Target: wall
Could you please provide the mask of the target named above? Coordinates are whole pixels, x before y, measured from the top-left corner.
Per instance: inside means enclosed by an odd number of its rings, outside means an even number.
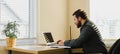
[[[67,5],[67,0],[39,0],[38,3],[38,25],[37,23],[38,27],[37,25],[38,29],[37,27],[38,31],[37,33],[38,35],[38,43],[41,44],[39,43],[44,43],[44,41],[40,41],[44,39],[44,37],[39,33],[46,32],[52,32],[53,37],[55,40],[56,41],[60,39],[66,39],[67,38],[68,28],[68,24],[67,11],[67,7],[66,9]]]
[[[69,12],[68,13],[68,18],[70,18],[69,22],[69,26],[71,26],[71,33],[72,39],[74,39],[78,37],[79,35],[79,29],[75,27],[77,26],[74,25],[73,16],[72,15],[74,11],[78,10],[76,9],[81,9],[85,11],[88,15],[88,19],[89,17],[89,0],[69,0],[68,3],[69,1],[68,5],[69,3],[68,8]]]
[[[44,43],[45,41],[43,36],[41,35],[40,34],[40,33],[45,31],[52,32],[53,36],[55,40],[55,41],[61,39],[70,39],[70,31],[69,33],[70,29],[70,25],[72,29],[71,28],[71,32],[72,30],[71,35],[73,39],[77,37],[78,37],[79,33],[79,29],[76,28],[73,22],[73,19],[72,14],[75,10],[80,9],[81,9],[87,12],[87,13],[89,17],[89,0],[49,0],[51,1],[47,0],[39,0],[38,3],[39,4],[38,7],[39,7],[38,10],[38,25],[37,23],[38,27],[37,25],[38,33],[37,32],[38,36],[38,43]],[[42,40],[44,41],[41,41]]]

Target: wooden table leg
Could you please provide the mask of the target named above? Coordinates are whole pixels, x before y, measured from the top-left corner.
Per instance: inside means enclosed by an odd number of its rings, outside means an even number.
[[[8,54],[12,54],[12,50],[8,50]]]
[[[68,49],[68,54],[72,54],[72,49]]]

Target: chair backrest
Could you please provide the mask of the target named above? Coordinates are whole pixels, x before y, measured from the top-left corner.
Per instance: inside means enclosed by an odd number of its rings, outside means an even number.
[[[109,51],[108,53],[111,54],[120,54],[120,39],[118,39],[112,46]]]

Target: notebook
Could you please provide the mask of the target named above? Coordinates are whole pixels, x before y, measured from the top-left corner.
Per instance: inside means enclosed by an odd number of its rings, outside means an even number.
[[[43,34],[47,43],[47,46],[51,46],[53,48],[72,48],[68,46],[61,46],[59,45],[55,42],[54,41],[53,37],[51,33],[52,32],[44,32]]]
[[[58,44],[56,42],[55,43],[53,38],[51,32],[44,32],[43,34],[47,43],[48,46],[57,45],[58,47]]]

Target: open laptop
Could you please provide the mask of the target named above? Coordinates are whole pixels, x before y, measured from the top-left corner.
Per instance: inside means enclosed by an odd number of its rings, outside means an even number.
[[[47,43],[48,46],[52,46],[55,45],[60,46],[56,43],[55,43],[53,38],[51,32],[44,32],[43,34]]]
[[[56,41],[55,43],[53,38],[51,32],[44,32],[43,34],[47,43],[47,46],[52,46],[54,48],[72,48],[68,46],[61,46],[56,43]]]

